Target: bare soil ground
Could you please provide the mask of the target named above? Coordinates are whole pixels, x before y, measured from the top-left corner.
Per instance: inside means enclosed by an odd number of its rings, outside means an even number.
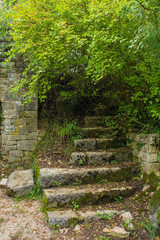
[[[6,195],[4,189],[0,189],[0,240],[45,240],[94,240],[108,240],[121,239],[119,238],[112,237],[103,232],[103,229],[108,226],[110,227],[117,226],[125,228],[128,231],[130,231],[130,237],[126,240],[147,240],[152,239],[159,240],[160,238],[153,233],[149,222],[148,208],[149,201],[153,193],[143,192],[139,191],[132,198],[118,200],[113,203],[100,206],[88,207],[88,209],[111,209],[128,211],[132,214],[133,218],[132,222],[134,226],[134,230],[128,230],[126,225],[119,216],[112,217],[111,219],[100,219],[92,223],[80,223],[77,227],[73,226],[69,228],[61,229],[48,226],[46,219],[46,215],[40,211],[41,205],[41,200],[36,200],[24,199],[18,202],[16,198],[11,198]],[[65,146],[62,144],[54,146],[45,153],[41,152],[39,153],[38,162],[40,167],[70,167],[68,156],[64,150]],[[9,174],[9,169],[1,167],[0,174],[1,178]]]

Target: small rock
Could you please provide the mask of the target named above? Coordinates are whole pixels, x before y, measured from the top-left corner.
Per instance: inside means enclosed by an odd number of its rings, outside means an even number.
[[[64,228],[69,226],[73,222],[71,222],[73,219],[76,220],[76,218],[78,223],[78,215],[74,212],[71,210],[67,210],[69,211],[65,211],[65,214],[63,211],[59,211],[47,212],[48,218],[49,226],[55,225],[59,225],[59,227],[64,227]]]
[[[131,224],[132,218],[133,220],[131,213],[130,212],[126,212],[122,214],[121,215],[124,221],[127,221],[125,222],[129,224],[130,222]]]
[[[142,190],[142,192],[143,192],[147,191],[150,187],[150,185],[145,185]]]
[[[132,230],[134,229],[134,226],[131,222],[128,226],[129,229]]]
[[[8,178],[6,186],[8,196],[14,196],[18,195],[20,197],[26,196],[24,195],[29,192],[33,189],[34,185],[33,172],[32,170],[25,170],[21,171],[16,171],[10,174],[10,176]]]
[[[6,187],[7,179],[6,178],[2,178],[0,182],[0,188],[5,188]]]
[[[112,236],[120,238],[128,238],[130,234],[131,233],[124,230],[124,229],[117,226],[112,229],[109,229],[107,226],[104,230],[103,228],[103,232],[107,233]]]
[[[60,229],[59,232],[64,234],[68,234],[66,233],[70,230],[67,228],[63,228],[65,229]]]
[[[75,226],[74,231],[80,231],[81,227],[80,229],[80,225],[76,225],[78,226]]]

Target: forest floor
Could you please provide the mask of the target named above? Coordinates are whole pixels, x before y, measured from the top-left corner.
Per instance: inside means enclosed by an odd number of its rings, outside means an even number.
[[[116,211],[124,210],[131,213],[133,218],[132,223],[134,227],[132,230],[129,230],[127,224],[124,223],[119,215],[115,215],[108,219],[100,219],[97,221],[90,223],[82,223],[76,226],[62,229],[48,226],[46,219],[46,215],[40,211],[41,207],[41,203],[40,199],[36,200],[28,199],[19,200],[16,198],[12,198],[7,196],[4,189],[0,189],[0,239],[3,240],[65,240],[108,240],[121,239],[107,235],[108,234],[102,231],[107,227],[119,226],[130,232],[129,238],[124,238],[127,240],[147,240],[151,239],[160,240],[160,239],[153,231],[149,220],[148,209],[148,204],[153,193],[139,190],[135,195],[129,198],[118,200],[113,203],[103,205],[100,206],[88,207],[88,209],[94,209],[98,210],[107,209],[118,210]],[[65,150],[66,146],[63,144],[55,145],[46,151],[41,151],[38,156],[38,163],[40,167],[67,167],[71,168],[69,162],[68,155]],[[7,177],[10,173],[8,169],[1,167],[0,170],[0,177]],[[140,180],[139,185],[143,184]]]

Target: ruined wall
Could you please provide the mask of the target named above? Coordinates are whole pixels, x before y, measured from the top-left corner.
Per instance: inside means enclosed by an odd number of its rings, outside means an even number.
[[[133,159],[134,161],[138,161],[141,165],[142,169],[142,171],[148,174],[148,175],[152,172],[154,171],[157,176],[160,176],[160,136],[157,134],[141,134],[129,133],[127,136],[128,142],[128,146],[132,149]]]
[[[0,99],[2,106],[2,121],[0,142],[1,148],[0,146],[1,156],[1,161],[7,161],[11,164],[12,163],[14,167],[19,166],[26,167],[30,158],[30,154],[33,150],[37,140],[37,106],[38,108],[37,98],[33,99],[29,104],[22,105],[22,98],[21,94],[15,97],[9,93],[9,87],[14,84],[16,80],[20,78],[21,73],[24,69],[23,59],[20,57],[15,60],[16,61],[11,63],[7,71],[5,64],[2,63],[4,59],[0,58]]]

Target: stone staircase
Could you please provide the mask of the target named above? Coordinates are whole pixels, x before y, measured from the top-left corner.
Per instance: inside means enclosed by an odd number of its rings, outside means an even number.
[[[115,128],[109,128],[105,127],[105,117],[86,117],[84,120],[83,139],[75,140],[74,143],[75,151],[71,153],[71,163],[73,167],[70,169],[65,168],[53,169],[40,169],[39,176],[39,182],[44,191],[42,200],[43,204],[43,210],[46,211],[49,225],[58,225],[61,227],[66,227],[74,223],[97,219],[97,211],[87,211],[88,206],[101,204],[103,206],[105,203],[114,202],[115,199],[129,197],[133,195],[137,189],[132,180],[136,173],[136,167],[132,160],[131,151],[124,146],[124,139],[118,136],[119,131]],[[108,212],[108,209],[103,209],[103,212]],[[80,210],[85,207],[85,211]],[[123,147],[120,146],[122,142]]]

